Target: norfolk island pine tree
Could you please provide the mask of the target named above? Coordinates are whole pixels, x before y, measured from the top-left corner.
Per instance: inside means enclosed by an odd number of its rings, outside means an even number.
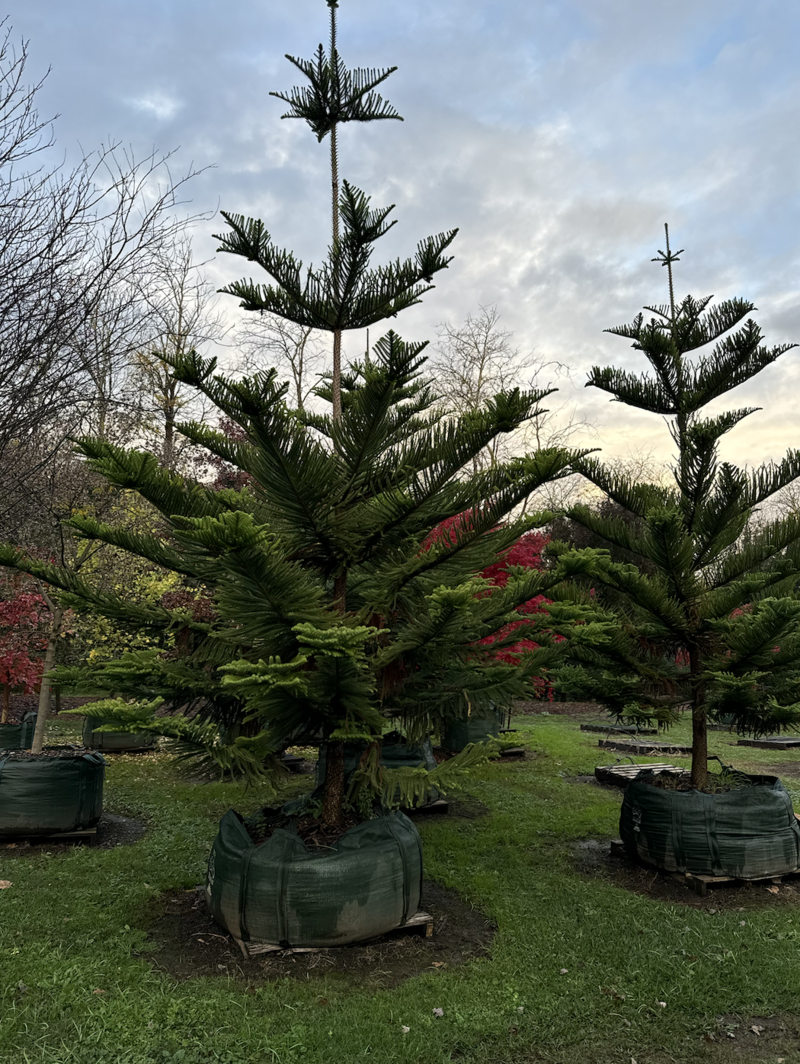
[[[61,669],[58,683],[86,693],[117,692],[137,704],[100,703],[94,711],[136,729],[153,726],[199,742],[222,762],[256,770],[264,755],[292,738],[322,734],[328,746],[322,822],[340,824],[344,800],[343,742],[363,738],[372,743],[360,777],[367,796],[396,791],[377,769],[378,742],[387,714],[403,718],[411,737],[438,730],[446,720],[530,694],[532,681],[559,658],[560,647],[543,636],[513,664],[498,660],[498,650],[526,635],[519,627],[490,646],[480,642],[520,618],[515,607],[549,591],[579,559],[566,559],[559,570],[514,569],[503,587],[492,586],[477,575],[504,554],[524,532],[547,518],[509,518],[519,503],[546,481],[570,475],[576,455],[561,449],[542,450],[471,474],[472,460],[490,441],[536,417],[547,391],[500,392],[480,413],[442,420],[433,389],[421,376],[425,343],[406,343],[392,330],[375,343],[372,358],[336,374],[341,332],[373,325],[418,302],[450,260],[443,255],[456,231],[422,240],[413,258],[371,269],[372,246],[387,232],[389,208],[373,209],[362,191],[339,179],[333,165],[334,227],[326,262],[306,272],[291,253],[275,246],[262,222],[226,214],[230,229],[220,248],[259,264],[273,283],[244,280],[227,287],[247,311],[265,311],[334,334],[332,385],[319,391],[331,403],[331,414],[308,416],[289,409],[274,370],[235,380],[214,373],[216,363],[192,353],[168,359],[176,378],[203,391],[244,434],[242,441],[193,422],[179,427],[189,439],[253,478],[245,491],[213,491],[167,472],[152,455],[83,438],[78,449],[113,485],[138,492],[163,515],[160,534],[138,535],[82,517],[71,522],[79,535],[113,544],[179,574],[213,600],[213,616],[199,619],[184,611],[138,606],[6,548],[1,559],[62,589],[64,600],[77,609],[95,609],[130,627],[160,633],[179,627],[192,636],[181,658],[144,650],[92,668]],[[373,90],[391,72],[347,71],[336,49],[335,2],[328,0],[332,26],[330,54],[320,48],[313,63],[291,60],[308,77],[312,88],[292,91],[290,117],[304,117],[320,140],[330,133],[333,163],[338,121],[396,117]],[[208,726],[152,720],[159,701],[197,705]],[[255,732],[222,751],[213,727],[243,721]],[[424,548],[431,529],[457,514],[466,515],[453,538]],[[597,629],[587,624],[581,634],[590,639]]]
[[[760,735],[800,725],[800,517],[795,514],[753,526],[752,518],[765,501],[800,476],[800,452],[791,449],[783,460],[750,470],[719,460],[719,440],[758,407],[743,407],[710,416],[704,412],[709,403],[751,379],[796,345],[763,346],[761,330],[749,316],[755,307],[741,298],[711,304],[712,296],[675,302],[672,269],[681,252],[672,253],[666,225],[666,249],[656,258],[668,269],[669,303],[645,308],[652,316],[647,322],[641,312],[631,324],[607,330],[628,339],[650,362],[652,375],[594,366],[586,383],[612,394],[614,400],[667,418],[675,449],[671,486],[636,483],[588,456],[577,460],[576,468],[607,496],[641,520],[638,526],[600,515],[584,504],[571,507],[567,515],[608,542],[649,561],[649,573],[596,556],[592,580],[609,592],[591,614],[597,619],[616,622],[611,640],[601,645],[575,647],[560,677],[602,701],[620,718],[674,723],[679,704],[690,702],[692,717],[692,785],[700,789],[707,783],[707,722],[731,715],[739,732]],[[588,592],[570,589],[587,608],[595,602]]]

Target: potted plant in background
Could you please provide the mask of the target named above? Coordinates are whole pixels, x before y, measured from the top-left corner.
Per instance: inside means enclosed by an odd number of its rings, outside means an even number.
[[[787,792],[777,778],[708,772],[707,723],[733,718],[738,731],[758,736],[800,725],[800,593],[800,517],[796,514],[757,524],[758,507],[800,476],[800,451],[790,450],[783,460],[750,470],[719,460],[719,440],[757,407],[744,407],[711,414],[708,405],[768,367],[795,345],[763,346],[760,329],[749,316],[754,305],[738,298],[711,305],[711,296],[675,302],[672,268],[680,253],[670,252],[668,228],[666,250],[656,259],[668,268],[669,302],[609,332],[627,338],[652,366],[652,375],[595,366],[587,380],[622,403],[666,417],[676,450],[670,486],[639,483],[590,457],[577,460],[577,469],[635,520],[604,516],[584,505],[572,506],[567,516],[612,546],[647,564],[619,564],[596,552],[592,584],[608,593],[601,597],[573,588],[556,591],[555,598],[581,600],[588,616],[617,624],[607,643],[570,648],[571,661],[561,670],[561,681],[599,699],[621,720],[673,723],[682,704],[690,706],[692,721],[691,781],[672,789],[665,777],[640,777],[626,788],[619,829],[628,852],[663,869],[746,878],[779,875],[799,867],[800,833]]]
[[[97,610],[136,630],[189,632],[179,655],[144,649],[92,667],[58,670],[59,683],[86,693],[116,693],[135,703],[110,700],[87,709],[126,726],[171,734],[218,764],[256,774],[289,742],[322,735],[327,771],[316,806],[260,812],[248,823],[231,810],[223,819],[210,859],[208,889],[213,914],[238,937],[280,945],[334,945],[374,936],[403,922],[418,905],[421,868],[419,836],[409,819],[388,808],[424,796],[432,782],[443,788],[485,755],[471,747],[435,770],[382,768],[380,742],[389,718],[400,719],[411,743],[442,727],[453,717],[530,694],[530,684],[561,652],[552,641],[522,652],[516,665],[497,660],[496,647],[481,642],[519,618],[516,609],[563,579],[563,572],[513,568],[502,588],[477,575],[504,555],[538,519],[508,517],[541,484],[570,474],[573,455],[554,447],[471,473],[473,457],[492,440],[537,416],[545,391],[500,392],[482,413],[442,419],[433,387],[422,376],[424,343],[406,343],[392,330],[378,340],[364,361],[341,367],[341,332],[372,325],[419,301],[448,260],[444,254],[456,231],[421,240],[413,258],[372,269],[373,246],[389,229],[388,208],[373,209],[363,192],[338,178],[335,134],[339,121],[397,117],[373,90],[390,72],[346,71],[336,47],[336,2],[329,0],[332,45],[311,63],[294,60],[312,86],[290,93],[291,116],[305,118],[320,139],[331,136],[333,193],[333,239],[323,266],[306,270],[289,252],[275,246],[262,223],[231,214],[221,248],[261,265],[274,283],[243,280],[227,288],[249,310],[274,314],[333,334],[333,373],[320,392],[331,413],[313,415],[290,409],[274,369],[235,381],[214,373],[215,364],[190,353],[169,359],[176,378],[201,390],[240,431],[238,439],[193,422],[179,427],[187,437],[251,479],[246,489],[214,491],[168,472],[152,455],[85,438],[79,446],[93,468],[119,487],[137,491],[160,511],[164,523],[158,534],[137,534],[84,517],[70,521],[77,534],[132,552],[182,576],[214,605],[202,619],[185,610],[134,604],[18,554],[6,561],[58,583],[75,610]],[[457,514],[466,515],[455,536],[423,549],[432,528]],[[345,742],[365,744],[352,778],[345,778]],[[193,706],[192,716],[154,717],[162,699],[177,707]],[[235,725],[236,738],[223,743],[219,725]]]
[[[6,597],[0,600],[0,684],[2,688],[2,707],[0,711],[0,749],[25,749],[30,747],[33,739],[36,717],[35,712],[27,712],[11,721],[11,693],[16,690],[29,695],[38,687],[42,673],[42,661],[46,640],[41,631],[42,622],[47,610],[45,601],[38,593],[21,588],[16,581],[6,581],[4,590]],[[38,648],[40,656],[35,655]]]

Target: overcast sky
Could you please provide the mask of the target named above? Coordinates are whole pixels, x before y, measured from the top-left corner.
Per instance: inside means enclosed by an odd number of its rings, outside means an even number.
[[[676,273],[676,292],[751,298],[770,343],[800,339],[800,5],[786,0],[422,0],[340,0],[338,45],[348,66],[399,67],[381,89],[406,120],[347,126],[341,131],[340,172],[381,204],[396,203],[397,225],[383,243],[383,256],[412,253],[419,237],[458,226],[453,262],[422,305],[406,312],[392,324],[407,339],[433,338],[437,321],[459,321],[482,304],[495,304],[519,346],[571,366],[574,385],[562,384],[564,398],[597,425],[605,453],[616,456],[643,447],[668,455],[667,430],[655,415],[639,415],[582,386],[591,364],[641,365],[624,340],[602,334],[604,328],[631,320],[643,304],[666,301],[666,271],[649,260],[664,246],[663,223],[669,221],[673,246],[686,249]],[[329,241],[327,151],[304,124],[279,120],[285,106],[267,93],[301,83],[284,52],[307,58],[328,34],[325,0],[253,0],[235,5],[202,0],[5,0],[15,38],[30,38],[30,76],[52,69],[38,102],[42,113],[59,111],[56,140],[70,157],[110,139],[132,146],[137,154],[178,148],[172,168],[214,167],[192,182],[192,210],[221,209],[261,217],[275,239],[307,261],[319,261]],[[792,352],[730,397],[728,405],[760,403],[768,408],[732,432],[723,453],[737,462],[755,462],[799,445],[800,352]],[[222,220],[201,224],[194,238],[198,256],[211,257]],[[220,286],[246,272],[236,260],[222,255],[209,267]],[[364,345],[356,336],[347,345],[355,355]]]

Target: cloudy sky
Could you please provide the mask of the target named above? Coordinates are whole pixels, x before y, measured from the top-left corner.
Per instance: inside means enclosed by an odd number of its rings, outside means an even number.
[[[666,300],[666,271],[649,261],[664,244],[663,223],[668,220],[674,247],[686,248],[675,277],[678,293],[742,296],[755,302],[769,342],[800,340],[800,5],[779,0],[580,0],[340,0],[339,49],[349,66],[399,66],[382,89],[406,120],[343,128],[340,172],[382,204],[395,202],[398,224],[383,243],[385,256],[411,253],[419,237],[458,226],[454,260],[422,305],[406,312],[394,325],[406,338],[433,338],[438,321],[458,322],[481,305],[495,304],[520,348],[569,365],[573,383],[562,382],[562,398],[596,426],[605,453],[617,457],[644,448],[661,458],[670,452],[666,430],[657,417],[628,411],[582,383],[591,364],[641,365],[624,341],[601,330],[632,319],[642,305]],[[235,5],[203,0],[4,0],[15,37],[30,38],[30,76],[52,69],[38,102],[43,113],[58,111],[56,139],[69,158],[111,138],[139,153],[177,148],[172,170],[212,166],[192,183],[192,210],[227,210],[262,217],[274,238],[307,261],[320,259],[328,240],[327,152],[303,123],[279,121],[284,107],[268,91],[289,89],[301,79],[283,53],[309,58],[328,32],[325,0],[253,0]],[[732,433],[723,452],[734,461],[755,462],[799,445],[800,352],[792,352],[729,400],[768,406]],[[198,256],[212,257],[221,219],[201,224],[194,237]],[[223,255],[209,265],[220,286],[242,273],[237,261]],[[364,338],[353,337],[348,349],[360,352]]]

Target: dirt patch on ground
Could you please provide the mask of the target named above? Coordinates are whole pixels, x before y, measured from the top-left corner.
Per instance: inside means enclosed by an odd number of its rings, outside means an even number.
[[[39,695],[35,693],[28,694],[12,693],[10,704],[9,723],[19,723],[27,712],[38,712]],[[60,710],[74,710],[86,704],[98,700],[99,696],[60,696]],[[58,720],[52,700],[49,717]],[[67,717],[68,720],[77,720],[77,717]]]
[[[469,819],[475,819],[485,816],[490,812],[489,807],[472,796],[464,793],[450,793],[443,798],[447,803],[447,811],[441,811],[435,806],[426,808],[405,810],[406,814],[413,820],[420,823],[433,822],[437,821],[443,817],[457,817]]]
[[[690,1060],[695,1064],[729,1064],[736,1062],[743,1064],[772,1064],[784,1061],[788,1064],[795,1064],[800,1058],[800,1022],[796,1016],[780,1013],[772,1016],[750,1016],[731,1014],[716,1016],[693,1045],[687,1047],[681,1060]],[[677,1058],[671,1053],[656,1050],[655,1054],[647,1053],[648,1064],[673,1064]]]
[[[93,842],[74,840],[61,841],[51,838],[40,838],[21,839],[17,841],[0,841],[0,857],[25,857],[46,852],[51,854],[63,852],[73,848],[77,845],[91,845],[96,848],[109,849],[124,845],[131,845],[143,836],[147,830],[145,823],[139,820],[110,813],[103,813],[97,826],[97,834]]]
[[[611,856],[611,840],[585,839],[573,844],[574,863],[577,871],[593,878],[600,877],[624,889],[662,901],[704,910],[712,914],[765,908],[800,907],[800,877],[786,878],[779,885],[764,881],[744,882],[709,887],[707,896],[702,898],[686,886],[684,876],[678,873],[663,872],[640,863],[627,855]]]
[[[514,702],[513,715],[537,715],[545,713],[552,715],[577,716],[591,714],[601,717],[605,714],[604,708],[593,702],[549,702],[545,700],[531,700]]]
[[[786,762],[771,766],[768,770],[769,774],[779,776],[789,776],[795,778],[800,778],[800,761]]]
[[[464,903],[455,891],[425,880],[420,908],[433,917],[434,933],[431,938],[425,938],[424,929],[412,932],[396,931],[366,943],[314,952],[294,954],[283,952],[245,959],[234,941],[209,915],[203,889],[170,892],[161,897],[162,911],[150,930],[149,939],[158,948],[154,954],[148,954],[158,968],[179,980],[215,975],[234,976],[252,984],[289,977],[307,980],[323,976],[338,975],[376,988],[396,986],[408,978],[427,972],[445,971],[474,958],[487,955],[496,929],[487,918]]]

